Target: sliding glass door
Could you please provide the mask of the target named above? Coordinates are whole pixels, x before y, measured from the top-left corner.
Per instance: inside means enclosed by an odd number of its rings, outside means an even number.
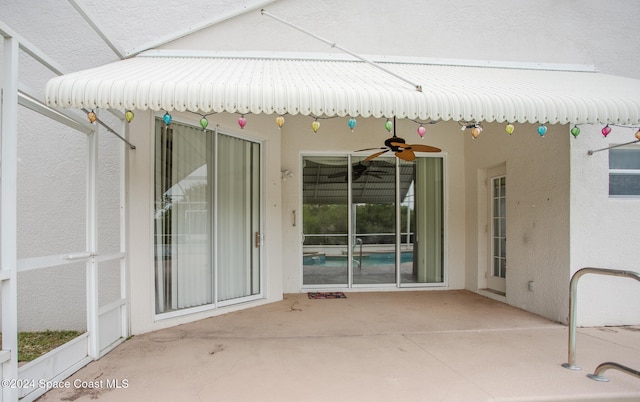
[[[303,161],[303,287],[336,287],[424,286],[444,283],[444,200],[443,159],[439,157],[419,157],[414,161],[409,162],[392,157],[386,158],[380,157],[370,161],[354,156],[331,157],[304,156]]]
[[[161,313],[222,303],[227,304],[261,294],[260,233],[261,217],[260,184],[261,170],[260,143],[253,142],[177,123],[166,126],[161,120],[156,123],[155,170],[155,264],[156,312]]]
[[[217,177],[217,252],[218,302],[260,294],[260,245],[261,241],[260,222],[260,145],[245,140],[224,135],[218,135],[218,143],[217,164],[218,168]]]

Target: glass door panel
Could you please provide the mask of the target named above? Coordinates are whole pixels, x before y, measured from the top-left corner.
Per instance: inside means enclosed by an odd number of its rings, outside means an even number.
[[[401,283],[417,283],[416,271],[417,253],[415,240],[416,236],[416,223],[415,170],[415,163],[402,160],[400,163],[400,209],[400,248],[401,252],[400,265],[400,279]]]
[[[303,158],[303,278],[303,285],[348,285],[349,231],[348,189],[350,172],[347,157],[310,157]]]
[[[217,167],[217,282],[218,302],[260,294],[260,145],[249,141],[220,134],[218,138]]]
[[[401,260],[401,284],[444,283],[443,241],[443,160],[439,158],[418,158],[412,162],[401,161],[400,168],[401,207],[403,242],[403,256]]]
[[[213,281],[211,265],[211,230],[207,222],[211,222],[210,172],[211,162],[213,158],[211,138],[202,134],[201,129],[175,123],[168,127],[164,124],[156,122],[156,153],[155,167],[156,171],[155,194],[155,258],[156,312],[160,313],[213,303]]]
[[[352,254],[353,268],[352,284],[357,285],[396,284],[396,274],[396,249],[397,245],[396,210],[396,158],[379,158],[369,161],[354,157],[352,161],[352,178],[351,195],[353,246]]]

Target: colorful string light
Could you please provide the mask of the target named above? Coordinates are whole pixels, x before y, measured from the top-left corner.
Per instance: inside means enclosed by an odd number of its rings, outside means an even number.
[[[354,132],[354,129],[357,123],[356,119],[352,117],[348,120],[348,122],[347,123],[352,132]]]
[[[96,120],[97,118],[96,112],[95,114],[94,110],[91,110],[91,111],[87,113],[88,120],[89,120],[92,125]]]
[[[314,133],[317,133],[320,127],[320,123],[317,118],[312,122],[311,126]]]
[[[165,114],[163,116],[163,120],[167,126],[169,126],[172,120],[172,116],[167,112],[165,112]]]
[[[543,124],[541,124],[538,128],[537,130],[539,135],[543,138],[547,131],[547,127]]]
[[[125,113],[125,118],[128,123],[130,123],[134,118],[134,112],[130,110],[127,110]]]

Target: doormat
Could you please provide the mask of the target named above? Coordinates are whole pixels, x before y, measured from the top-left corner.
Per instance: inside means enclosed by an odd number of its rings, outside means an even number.
[[[308,298],[311,299],[333,299],[346,298],[346,295],[342,292],[308,292]]]

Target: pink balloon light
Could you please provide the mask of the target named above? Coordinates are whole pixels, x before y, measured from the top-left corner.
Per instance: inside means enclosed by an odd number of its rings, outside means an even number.
[[[244,128],[247,123],[247,121],[243,114],[238,120],[238,123],[242,130]]]

